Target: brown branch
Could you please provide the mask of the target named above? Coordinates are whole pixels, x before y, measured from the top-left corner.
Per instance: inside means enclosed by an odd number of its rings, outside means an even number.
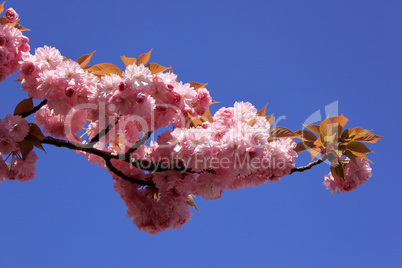
[[[36,112],[40,109],[47,104],[47,99],[44,99],[43,101],[29,111],[19,114],[22,118],[25,118],[32,114]]]
[[[295,172],[303,172],[303,171],[311,169],[312,167],[322,163],[323,162],[325,162],[330,156],[331,155],[327,155],[322,158],[310,163],[307,165],[293,168],[289,174],[289,175]]]
[[[97,149],[92,147],[91,144],[82,144],[54,138],[49,136],[42,140],[42,144],[47,144],[52,145],[58,147],[62,147],[74,150],[78,150],[96,155],[102,158],[106,161],[113,159],[120,160],[131,164],[135,167],[142,170],[153,172],[161,172],[170,170],[174,170],[184,172],[192,172],[191,170],[186,168],[182,163],[178,163],[171,165],[166,165],[161,162],[151,162],[146,160],[134,159],[130,159],[123,157],[119,154],[115,154]]]
[[[113,165],[110,158],[105,160],[107,168],[113,173],[123,179],[142,186],[149,186],[152,188],[156,188],[155,184],[152,180],[150,181],[146,181],[137,179],[126,175],[116,168]]]
[[[111,129],[118,123],[121,117],[120,116],[115,120],[114,124],[109,124],[107,128],[99,132],[95,137],[91,139],[90,144],[96,144],[102,137],[106,136]]]
[[[125,153],[125,158],[130,159],[132,154],[142,145],[148,140],[151,135],[152,135],[153,131],[147,131],[149,132],[145,133],[143,137],[133,146]]]

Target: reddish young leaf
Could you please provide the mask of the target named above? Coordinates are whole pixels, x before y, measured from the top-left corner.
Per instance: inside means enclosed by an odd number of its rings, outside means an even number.
[[[335,179],[336,178],[337,178],[341,180],[342,182],[344,179],[344,169],[342,164],[338,164],[334,166],[331,166],[331,173]]]
[[[84,70],[91,72],[95,75],[99,76],[108,75],[112,73],[122,76],[122,71],[120,68],[113,64],[109,63],[102,63],[90,67],[88,68],[84,68]]]
[[[30,134],[29,133],[25,139],[26,140],[30,141],[34,146],[44,151],[46,150],[42,147],[41,140],[35,136]]]
[[[375,143],[380,139],[384,137],[382,136],[378,136],[368,130],[364,130],[360,128],[356,134],[353,139],[353,141],[358,141],[370,143]]]
[[[123,56],[121,56],[121,58],[126,67],[130,65],[136,64],[136,58],[131,58]]]
[[[348,119],[347,118],[343,116],[343,114],[340,116],[334,116],[331,118],[331,122],[333,123],[337,123],[343,128],[346,124],[348,121]]]
[[[0,24],[4,26],[10,23],[9,22],[4,16],[0,18]]]
[[[77,59],[76,62],[82,67],[86,66],[89,62],[92,56],[95,52],[97,50],[94,50],[94,51],[88,54],[82,56]]]
[[[305,125],[302,123],[303,126],[310,130],[318,135],[320,135],[320,126],[318,125]]]
[[[295,132],[295,133],[299,135],[302,140],[309,141],[313,142],[317,140],[317,136],[311,132],[307,130],[299,130]]]
[[[346,149],[349,150],[356,155],[359,154],[366,154],[372,152],[372,151],[367,148],[363,143],[355,141],[352,141],[346,145]]]
[[[17,23],[14,27],[21,31],[21,32],[24,31],[30,31],[30,29],[28,29]]]
[[[310,141],[304,141],[302,142],[301,142],[297,144],[295,149],[294,149],[298,154],[302,152],[310,149],[315,147],[314,143]]]
[[[210,112],[209,107],[208,107],[206,112],[202,115],[202,121],[207,122],[211,122],[212,124],[213,120],[213,117]]]
[[[170,68],[166,67],[160,65],[156,63],[150,63],[146,65],[150,70],[152,74],[156,74],[162,72],[163,72],[169,69]]]
[[[349,150],[345,150],[343,153],[343,155],[347,157],[351,160],[357,165],[356,156],[350,151]]]
[[[4,6],[5,2],[3,2],[0,6],[0,15],[4,10]]]
[[[332,127],[331,121],[330,121],[328,117],[320,123],[320,136],[324,137],[331,133]]]
[[[141,64],[146,65],[150,58],[150,57],[152,50],[152,48],[149,52],[142,54],[139,56],[137,61],[136,64],[138,67]]]
[[[257,116],[267,116],[265,115],[266,111],[266,110],[268,103],[263,107],[265,108],[263,108],[257,112]]]
[[[286,128],[282,127],[273,127],[271,128],[270,129],[271,133],[271,137],[268,139],[272,140],[282,138],[293,138],[298,137],[298,134],[297,134]]]
[[[198,209],[196,205],[195,204],[194,199],[193,201],[194,195],[190,194],[189,194],[185,203],[196,209],[198,212]]]
[[[312,155],[312,160],[314,160],[314,159],[321,151],[315,148],[311,148],[310,151],[311,157]]]
[[[253,126],[255,121],[257,117],[254,117],[254,118],[247,122],[247,123],[249,126]]]
[[[32,151],[34,147],[31,141],[27,140],[24,140],[18,143],[21,154],[24,159],[26,158],[28,154]]]
[[[270,114],[272,115],[266,116],[266,120],[270,123],[271,127],[273,124],[273,118],[274,114]]]
[[[196,127],[200,125],[202,125],[203,122],[199,119],[195,117],[194,117],[190,114],[188,112],[188,115],[193,126]]]
[[[34,107],[33,103],[32,98],[22,100],[20,103],[19,102],[15,108],[14,113],[14,115],[19,115],[24,113],[27,112],[31,111]]]
[[[29,126],[30,126],[30,130],[28,134],[29,134],[36,137],[37,138],[41,141],[45,138],[45,137],[42,132],[40,128],[35,124],[34,123],[30,123]]]
[[[193,82],[189,82],[191,88],[192,86],[193,88],[197,93],[200,88],[205,88],[206,85],[208,85],[208,83],[202,84],[197,82],[191,81]]]

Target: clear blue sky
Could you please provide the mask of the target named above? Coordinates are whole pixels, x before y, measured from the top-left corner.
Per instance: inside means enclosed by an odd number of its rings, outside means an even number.
[[[360,126],[386,138],[369,147],[377,153],[368,156],[374,162],[372,178],[355,192],[333,196],[322,184],[324,174],[329,173],[329,166],[325,164],[303,173],[289,176],[279,183],[225,193],[222,199],[207,202],[200,198],[195,200],[199,210],[182,230],[171,230],[152,236],[138,230],[125,215],[126,207],[112,187],[113,182],[109,173],[90,164],[85,158],[66,149],[58,149],[46,146],[46,153],[38,152],[37,176],[34,180],[23,183],[6,181],[0,185],[0,267],[288,267],[402,267],[401,164],[401,143],[402,3],[398,1],[97,1],[20,1],[7,1],[6,7],[13,7],[21,16],[21,24],[33,30],[27,33],[32,48],[47,45],[57,47],[65,57],[75,59],[96,49],[93,62],[111,62],[123,67],[119,56],[136,56],[153,48],[151,60],[166,66],[171,65],[182,81],[196,81],[206,83],[214,99],[222,102],[213,106],[213,112],[223,106],[232,106],[235,101],[250,101],[259,109],[269,102],[268,112],[287,117],[278,124],[294,130],[300,129],[300,124],[317,111],[325,118],[325,107],[338,100],[339,112],[349,118],[348,127]],[[0,117],[4,118],[25,95],[13,76],[0,85],[1,94]],[[297,159],[297,165],[308,164],[306,153]]]

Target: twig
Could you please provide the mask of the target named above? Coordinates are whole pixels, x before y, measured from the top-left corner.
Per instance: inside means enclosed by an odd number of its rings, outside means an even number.
[[[114,167],[112,163],[110,158],[105,160],[106,164],[106,165],[110,171],[118,176],[123,179],[142,186],[149,186],[152,188],[157,188],[152,180],[148,181],[141,180],[134,178],[133,178],[122,173],[121,171]]]
[[[43,144],[47,144],[52,145],[58,147],[62,147],[74,150],[78,150],[96,155],[102,158],[107,162],[108,159],[115,159],[123,161],[131,164],[135,167],[142,170],[153,172],[161,172],[170,170],[174,170],[184,172],[193,172],[185,167],[182,163],[178,163],[171,165],[166,165],[161,162],[152,162],[145,160],[133,159],[123,158],[118,154],[114,154],[110,152],[103,151],[92,147],[91,144],[83,144],[72,142],[51,137],[47,136],[42,141]]]
[[[43,101],[29,111],[19,114],[22,118],[28,117],[30,115],[36,112],[40,109],[47,104],[47,99],[44,99]]]
[[[109,124],[107,128],[99,132],[95,137],[91,139],[90,144],[96,144],[102,137],[106,136],[111,129],[118,123],[121,117],[119,116],[115,121],[113,124]]]
[[[149,132],[145,133],[143,137],[133,146],[125,153],[125,158],[130,159],[132,154],[133,153],[142,145],[148,140],[151,135],[152,135],[153,131],[147,131]]]
[[[312,167],[322,163],[323,162],[325,162],[330,156],[331,155],[327,155],[322,158],[310,163],[307,165],[294,168],[293,168],[289,174],[289,175],[295,172],[303,172],[303,171],[311,169]]]

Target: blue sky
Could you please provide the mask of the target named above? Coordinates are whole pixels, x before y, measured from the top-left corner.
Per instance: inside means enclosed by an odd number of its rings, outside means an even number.
[[[22,26],[32,29],[27,34],[32,49],[45,45],[55,46],[65,57],[75,59],[96,49],[93,63],[110,62],[122,66],[120,55],[136,57],[153,47],[151,60],[166,66],[171,65],[181,80],[207,83],[213,99],[221,102],[211,107],[212,112],[223,106],[232,106],[235,101],[249,101],[260,109],[269,101],[267,112],[282,118],[278,124],[296,131],[313,114],[325,116],[325,106],[331,113],[337,109],[350,119],[347,127],[360,126],[386,138],[369,147],[377,153],[368,155],[373,162],[373,177],[355,192],[333,196],[322,184],[324,174],[329,173],[329,165],[323,164],[303,173],[290,175],[277,184],[271,183],[255,188],[226,192],[220,200],[206,202],[200,198],[195,199],[198,208],[191,221],[180,230],[169,230],[154,236],[139,231],[125,216],[126,206],[113,189],[111,176],[104,170],[91,165],[84,157],[66,149],[58,149],[46,146],[46,153],[38,152],[37,176],[34,180],[23,183],[6,181],[0,185],[0,267],[185,267],[349,267],[402,267],[401,242],[402,236],[400,156],[402,63],[402,4],[398,1],[68,1],[6,1],[6,7],[12,7],[20,14]],[[2,94],[0,110],[2,118],[13,111],[16,104],[26,96],[13,76],[0,85]],[[308,164],[309,158],[305,152],[297,160],[296,166]]]

